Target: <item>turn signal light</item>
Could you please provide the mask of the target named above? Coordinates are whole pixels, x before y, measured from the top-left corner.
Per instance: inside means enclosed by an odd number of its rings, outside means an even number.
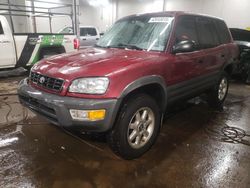
[[[102,109],[100,110],[80,110],[70,109],[70,112],[72,119],[80,121],[97,121],[105,119],[106,112],[107,111]]]
[[[92,110],[94,111],[89,111],[88,114],[89,120],[92,121],[102,120],[106,117],[105,116],[106,111],[104,110]]]

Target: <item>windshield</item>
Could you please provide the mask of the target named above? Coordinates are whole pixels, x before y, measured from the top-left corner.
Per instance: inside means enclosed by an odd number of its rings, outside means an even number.
[[[174,17],[163,17],[141,16],[134,16],[136,17],[131,17],[123,19],[115,23],[111,29],[101,38],[97,44],[98,47],[111,48],[126,48],[138,50],[157,51],[164,51],[169,37],[172,23]]]

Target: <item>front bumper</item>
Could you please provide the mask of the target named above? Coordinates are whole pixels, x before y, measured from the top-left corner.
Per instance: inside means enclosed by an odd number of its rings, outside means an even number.
[[[61,96],[44,92],[36,89],[27,84],[27,78],[20,82],[18,89],[18,93],[20,102],[34,112],[45,117],[47,119],[54,124],[65,127],[75,127],[79,128],[84,131],[104,132],[110,129],[114,123],[116,115],[118,111],[119,107],[119,100],[115,99],[85,99]],[[105,119],[100,121],[79,121],[73,120],[70,114],[69,109],[86,110],[91,110],[106,109],[106,114]]]

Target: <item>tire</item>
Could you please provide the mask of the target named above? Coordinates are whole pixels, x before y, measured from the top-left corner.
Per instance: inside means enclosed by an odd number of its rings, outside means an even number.
[[[109,133],[107,139],[109,145],[113,152],[119,156],[125,159],[129,160],[134,159],[139,157],[149,150],[156,140],[159,132],[160,126],[161,112],[159,107],[154,99],[147,95],[143,94],[139,94],[134,97],[129,99],[121,108],[118,118],[113,128]],[[129,135],[132,138],[129,141]],[[140,143],[135,140],[140,140]],[[140,119],[142,121],[137,121]]]
[[[218,108],[222,108],[224,102],[226,98],[228,93],[229,83],[229,77],[227,73],[225,72],[223,72],[220,78],[215,87],[210,90],[207,94],[207,99],[208,103],[211,107]]]

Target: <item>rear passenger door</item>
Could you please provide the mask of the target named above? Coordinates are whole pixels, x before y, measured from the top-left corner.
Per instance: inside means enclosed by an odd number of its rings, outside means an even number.
[[[235,50],[235,46],[232,42],[232,38],[231,37],[230,32],[226,24],[223,20],[214,20],[214,22],[217,34],[218,34],[220,42],[220,46],[223,47],[224,50],[222,55],[225,54],[224,60],[225,62],[229,62],[231,59],[233,63],[237,62],[238,54],[237,55],[237,50]],[[230,46],[231,46],[231,48],[227,48]]]
[[[220,44],[220,41],[219,36],[216,29],[216,26],[213,19],[205,17],[197,17],[196,20],[197,30],[199,41],[200,49],[202,49],[204,53],[204,57],[200,62],[200,74],[205,76],[206,75],[211,75],[211,77],[215,74],[219,72],[220,68],[225,61],[225,58],[227,54],[227,52],[224,47],[224,46]]]

